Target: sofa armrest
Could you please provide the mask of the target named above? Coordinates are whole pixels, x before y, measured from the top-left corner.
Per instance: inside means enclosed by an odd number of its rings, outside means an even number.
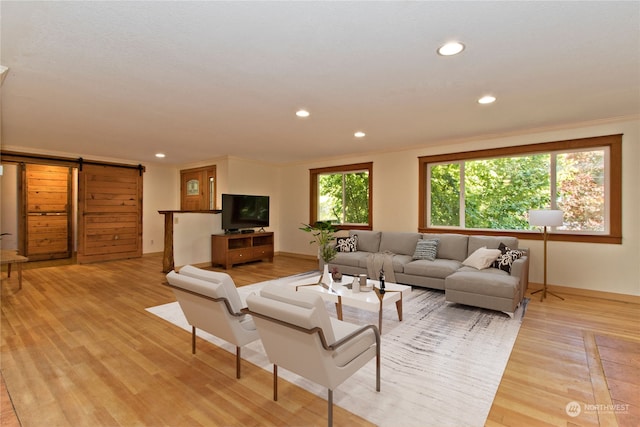
[[[528,287],[529,277],[529,260],[528,256],[523,256],[512,263],[510,275],[519,278],[521,290],[521,300],[523,299],[525,294]]]

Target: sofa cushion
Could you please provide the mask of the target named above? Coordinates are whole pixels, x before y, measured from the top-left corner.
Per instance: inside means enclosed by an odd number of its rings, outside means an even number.
[[[513,262],[525,255],[524,252],[516,249],[512,249],[507,246],[501,242],[499,248],[503,254],[497,258],[492,265],[492,267],[502,270],[510,274]]]
[[[394,255],[392,260],[394,271],[400,273],[404,272],[404,268],[406,264],[413,261],[412,256],[406,255]]]
[[[268,284],[260,290],[260,295],[273,301],[270,308],[271,312],[266,314],[295,324],[304,328],[321,327],[328,344],[331,345],[336,341],[330,317],[327,311],[326,306],[320,295],[312,291],[304,291],[303,287],[299,292],[290,287],[274,284]],[[279,305],[277,302],[284,303]]]
[[[424,234],[422,239],[432,239],[437,238],[439,241],[437,258],[456,260],[461,262],[468,257],[467,256],[468,236],[459,234],[450,234]]]
[[[336,250],[339,252],[353,252],[357,251],[357,243],[358,237],[355,233],[353,236],[347,237],[338,237],[336,240]]]
[[[436,259],[439,240],[437,239],[420,239],[417,243],[412,259],[416,260],[423,259],[433,261]]]
[[[475,251],[467,258],[463,261],[462,265],[473,267],[479,270],[487,268],[501,255],[501,251],[498,249],[488,249],[485,247],[481,247]]]
[[[430,277],[443,279],[457,271],[461,267],[461,263],[457,260],[441,259],[437,259],[433,261],[425,260],[418,260],[412,261],[404,265],[404,274]]]
[[[338,252],[335,258],[330,263],[336,265],[341,265],[355,267],[362,267],[366,268],[367,256],[370,254],[366,252],[359,251],[355,252]]]
[[[399,232],[382,232],[381,238],[379,252],[385,252],[387,251],[396,254],[412,256],[415,251],[416,245],[421,236],[419,233]]]
[[[514,237],[504,236],[469,236],[467,255],[468,256],[475,252],[478,248],[485,247],[489,249],[498,249],[501,243],[514,249],[518,249],[518,239]]]
[[[475,268],[466,266],[462,266],[458,271],[459,272],[473,272],[481,274],[507,275],[507,276],[510,274],[504,271],[493,267],[493,266],[485,269],[479,270]]]
[[[381,235],[382,233],[378,231],[358,230],[350,230],[349,236],[358,235],[358,239],[357,246],[358,251],[370,252],[374,253],[379,252]]]
[[[461,271],[449,276],[445,279],[445,289],[469,293],[510,299],[517,298],[519,291],[519,279],[508,275],[494,274],[485,274],[477,271]]]

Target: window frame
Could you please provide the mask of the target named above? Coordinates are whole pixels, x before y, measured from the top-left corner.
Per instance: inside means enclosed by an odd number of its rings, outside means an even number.
[[[309,169],[310,175],[310,209],[309,224],[317,223],[318,193],[319,176],[324,174],[335,173],[343,173],[367,171],[369,180],[368,197],[368,224],[336,224],[335,228],[339,230],[373,230],[373,162],[360,163]]]
[[[605,234],[601,233],[593,234],[587,232],[557,233],[549,233],[548,240],[595,243],[622,244],[622,134],[603,136],[541,143],[471,151],[419,157],[419,177],[418,190],[419,206],[418,231],[427,233],[446,233],[494,235],[498,236],[507,235],[529,240],[541,240],[542,236],[538,231],[514,230],[478,230],[462,228],[440,227],[428,227],[429,222],[427,216],[427,186],[429,165],[437,163],[451,163],[470,160],[478,160],[499,157],[528,155],[561,151],[575,151],[600,147],[608,147],[610,159],[609,168],[606,172],[610,178],[608,192],[605,196],[605,201],[608,205],[609,219],[609,232]]]

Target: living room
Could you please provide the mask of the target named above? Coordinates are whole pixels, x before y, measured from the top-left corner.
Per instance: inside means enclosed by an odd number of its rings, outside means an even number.
[[[265,141],[262,151],[233,152],[203,151],[201,146],[184,145],[176,138],[161,149],[168,155],[165,159],[152,159],[159,135],[153,135],[146,147],[132,147],[130,157],[123,148],[92,151],[105,142],[98,138],[94,144],[86,144],[87,139],[78,138],[73,148],[64,141],[75,139],[62,132],[49,139],[45,133],[23,133],[27,125],[15,117],[21,114],[31,123],[42,121],[43,129],[56,121],[37,115],[22,104],[18,110],[12,107],[26,93],[37,93],[37,84],[32,92],[15,88],[28,73],[18,60],[25,52],[12,52],[4,27],[18,22],[8,20],[3,3],[3,57],[0,63],[9,67],[2,85],[3,117],[2,149],[8,151],[139,164],[145,165],[142,210],[142,252],[147,257],[162,254],[166,223],[159,211],[180,209],[180,170],[209,165],[216,165],[217,202],[223,193],[268,195],[271,200],[271,216],[268,230],[275,233],[275,252],[280,255],[294,255],[307,262],[315,257],[317,251],[298,227],[309,220],[309,169],[372,162],[375,178],[373,189],[373,229],[388,231],[416,231],[419,226],[419,157],[622,134],[621,242],[616,244],[567,241],[550,241],[548,248],[548,284],[568,299],[584,295],[636,304],[640,293],[638,261],[640,257],[640,227],[637,221],[640,196],[637,185],[640,181],[640,120],[637,101],[633,110],[611,115],[580,114],[586,104],[595,103],[595,99],[575,101],[571,116],[564,121],[529,122],[522,117],[530,114],[524,109],[519,120],[526,126],[476,127],[475,133],[465,134],[454,132],[426,141],[407,139],[396,145],[379,145],[371,123],[363,140],[348,138],[339,142],[346,150],[334,145],[319,154],[282,162],[272,160],[278,144]],[[193,236],[181,241],[176,254],[176,266],[187,264],[206,264],[210,258],[209,234],[221,231],[219,215],[206,215],[206,219],[191,219],[200,214],[179,214],[175,226],[176,236]],[[521,246],[531,250],[530,287],[543,283],[543,243],[539,233],[531,232],[531,239],[522,239]],[[497,111],[478,108],[497,107],[508,99],[499,98],[495,105],[460,109],[460,117],[470,117],[477,123],[489,122],[510,107]],[[286,111],[297,133],[304,132],[305,126],[318,133],[324,111],[310,108],[311,116],[300,121],[291,111]],[[323,143],[311,138],[309,147],[290,144],[282,153],[303,151],[318,152]],[[60,126],[74,127],[83,118],[75,109]],[[638,70],[637,50],[630,49],[627,67]],[[197,153],[186,161],[175,162],[181,151]],[[613,109],[619,92],[612,90],[613,96],[603,103]],[[8,292],[3,278],[3,313],[5,301],[16,296]],[[638,94],[638,74],[627,92]],[[49,95],[63,105],[64,97],[48,90]],[[206,144],[216,146],[212,133],[207,137]],[[274,128],[268,136],[277,140],[278,130]],[[606,70],[597,76],[602,79],[611,74]],[[202,228],[206,231],[195,233],[188,228]],[[129,140],[136,140],[141,135],[133,133]],[[463,54],[473,52],[470,44]],[[632,47],[639,45],[632,35]],[[637,17],[638,10],[635,6],[632,15]],[[392,134],[385,137],[391,140],[396,137]],[[561,309],[554,300],[553,308]],[[444,105],[442,109],[458,107]],[[70,71],[69,81],[75,77]],[[535,110],[545,109],[539,104]],[[429,121],[422,117],[415,120]]]

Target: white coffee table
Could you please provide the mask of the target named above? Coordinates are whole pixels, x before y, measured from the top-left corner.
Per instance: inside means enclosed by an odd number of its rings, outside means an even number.
[[[368,279],[367,282],[369,285],[373,284],[373,291],[368,291],[354,292],[346,286],[353,282],[353,277],[344,274],[340,283],[335,282],[327,283],[327,287],[319,285],[316,283],[309,283],[309,279],[300,281],[300,283],[292,283],[295,287],[297,291],[309,291],[319,293],[324,300],[336,303],[336,310],[338,319],[343,320],[342,307],[344,305],[369,311],[378,312],[379,322],[378,326],[380,331],[382,330],[382,313],[384,307],[395,303],[399,321],[403,321],[403,298],[408,296],[412,290],[411,286],[385,282],[385,292],[381,293],[379,287],[379,281]]]

